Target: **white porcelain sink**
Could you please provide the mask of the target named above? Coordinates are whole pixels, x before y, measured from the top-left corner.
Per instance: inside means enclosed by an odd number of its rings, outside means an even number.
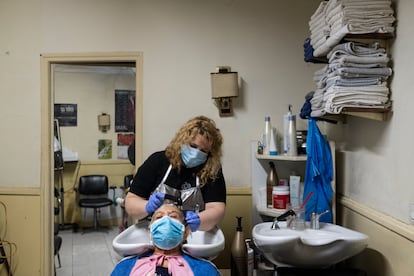
[[[266,222],[255,225],[252,231],[254,243],[264,256],[275,265],[282,266],[308,267],[321,268],[330,266],[355,255],[362,251],[368,245],[368,236],[362,233],[345,228],[338,225],[327,223],[320,223],[320,230],[309,229],[301,230],[293,230],[286,227],[286,222],[278,222],[280,229],[277,230],[271,229],[272,222]]]
[[[193,232],[188,236],[187,241],[183,246],[183,250],[190,255],[211,260],[218,256],[220,252],[224,249],[225,239],[222,230],[216,227],[209,231],[199,231]],[[148,228],[148,223],[144,221],[137,224],[132,225],[115,237],[112,243],[114,249],[120,256],[127,256],[140,254],[152,248],[149,237]]]

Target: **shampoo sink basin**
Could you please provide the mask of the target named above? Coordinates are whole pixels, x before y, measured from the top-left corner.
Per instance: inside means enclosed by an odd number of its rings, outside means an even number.
[[[266,222],[255,225],[252,231],[253,241],[257,247],[269,261],[278,266],[293,266],[298,267],[321,268],[328,267],[355,255],[365,249],[368,243],[368,236],[362,233],[345,228],[338,225],[327,223],[320,223],[320,229],[316,230],[311,229],[299,230],[293,230],[286,227],[286,222],[278,222],[280,229],[277,230],[271,229],[272,222]]]
[[[209,231],[200,231],[192,232],[187,238],[187,242],[183,246],[183,251],[192,256],[211,260],[218,256],[220,252],[224,249],[225,241],[224,235],[221,229],[216,227]],[[150,241],[148,230],[148,222],[142,221],[129,227],[115,237],[112,243],[114,250],[120,255],[124,257],[127,256],[141,254],[152,248]]]

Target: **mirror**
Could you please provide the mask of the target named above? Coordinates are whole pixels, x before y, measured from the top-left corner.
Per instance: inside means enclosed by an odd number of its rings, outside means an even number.
[[[135,68],[128,64],[112,66],[108,65],[70,64],[56,64],[52,66],[54,102],[54,119],[59,120],[64,160],[76,161],[76,156],[84,161],[95,161],[100,159],[113,160],[124,160],[128,158],[126,147],[132,142],[135,131],[135,85],[136,81],[135,74]]]

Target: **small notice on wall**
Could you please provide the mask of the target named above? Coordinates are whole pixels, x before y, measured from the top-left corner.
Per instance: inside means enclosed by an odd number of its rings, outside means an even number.
[[[112,157],[112,140],[108,139],[101,139],[99,140],[98,141],[98,159],[111,159]]]
[[[118,136],[118,159],[128,159],[128,147],[131,145],[135,138],[135,135],[132,133],[119,133]]]
[[[71,126],[77,126],[77,104],[54,104],[54,115],[55,119],[57,119],[60,127]]]

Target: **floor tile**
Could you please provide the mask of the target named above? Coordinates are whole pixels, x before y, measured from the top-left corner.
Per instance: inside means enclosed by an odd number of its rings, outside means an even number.
[[[98,231],[96,232],[90,231],[83,233],[81,231],[77,232],[73,232],[72,230],[62,230],[58,233],[62,238],[62,246],[59,252],[61,261],[61,267],[58,267],[58,260],[55,255],[56,271],[56,276],[70,276],[109,275],[120,258],[120,257],[112,248],[112,241],[119,232],[118,227],[114,227],[105,232]]]

